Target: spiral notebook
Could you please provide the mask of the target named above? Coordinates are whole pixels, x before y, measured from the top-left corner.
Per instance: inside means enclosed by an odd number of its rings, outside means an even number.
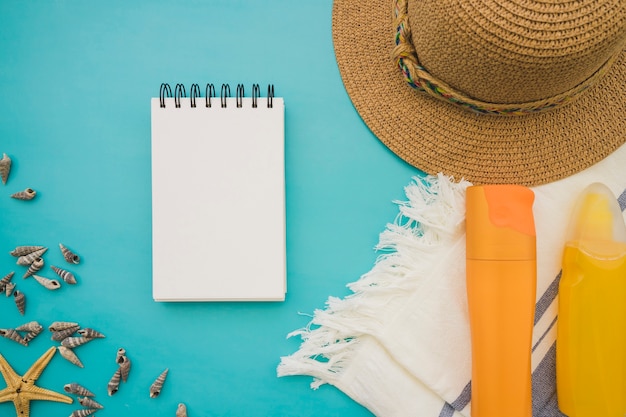
[[[162,84],[159,97],[151,99],[152,221],[153,298],[157,301],[284,301],[286,290],[284,131],[284,103],[282,98],[274,97],[274,86],[269,85],[265,97],[257,84],[253,84],[248,97],[243,84],[238,84],[232,98],[230,85],[222,84],[219,96],[211,83],[202,88],[197,84],[191,84],[188,98],[185,86],[177,83],[173,92],[169,84]]]

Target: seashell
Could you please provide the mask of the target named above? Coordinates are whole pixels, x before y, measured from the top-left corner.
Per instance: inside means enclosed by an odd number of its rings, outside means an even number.
[[[52,332],[55,332],[67,329],[73,327],[79,327],[79,324],[75,322],[57,321],[56,321],[49,325],[48,330]]]
[[[27,266],[31,265],[34,261],[41,257],[47,250],[47,248],[43,248],[33,252],[19,257],[16,263],[23,266]]]
[[[42,326],[36,321],[33,321],[26,323],[15,328],[16,331],[29,331],[27,332],[33,331],[37,331],[41,332],[43,330],[43,326]]]
[[[121,378],[121,371],[119,367],[118,367],[109,382],[107,386],[108,395],[111,396],[115,394],[119,389],[120,382]]]
[[[61,343],[62,346],[66,347],[71,349],[84,344],[94,339],[88,338],[80,336],[81,337],[68,337],[62,340]]]
[[[1,336],[19,343],[24,346],[28,346],[28,342],[24,340],[20,334],[14,329],[0,329],[0,336]]]
[[[26,278],[34,274],[40,270],[43,266],[44,262],[43,258],[39,257],[30,265],[27,271],[22,278]]]
[[[90,415],[93,414],[98,411],[98,409],[88,408],[84,408],[86,409],[81,409],[73,411],[71,415],[68,417],[85,417]]]
[[[73,364],[81,368],[85,367],[84,366],[76,354],[70,348],[63,346],[58,346],[57,348],[62,357],[64,358]]]
[[[11,195],[12,198],[20,200],[31,200],[36,196],[36,192],[34,189],[30,188],[26,188],[25,190],[17,192]]]
[[[156,379],[150,387],[149,391],[150,395],[150,398],[155,398],[159,396],[161,392],[162,388],[167,376],[169,370],[167,367]]]
[[[35,280],[45,288],[49,290],[55,290],[60,288],[61,286],[60,282],[58,280],[54,280],[50,279],[37,275],[33,274],[35,275],[32,275]]]
[[[77,324],[76,326],[70,327],[69,328],[53,332],[51,339],[52,340],[57,341],[61,341],[71,336],[80,328]]]
[[[6,284],[5,289],[5,293],[7,297],[10,297],[12,294],[13,296],[14,289],[16,286],[16,284],[11,282],[10,282]]]
[[[20,313],[23,315],[25,314],[25,302],[26,302],[24,293],[20,292],[19,290],[15,290],[13,294],[15,303]]]
[[[80,260],[80,257],[71,251],[66,247],[62,244],[59,244],[60,249],[65,260],[69,263],[75,264],[79,264]]]
[[[186,407],[184,403],[179,403],[176,412],[176,417],[187,417],[187,411]]]
[[[105,338],[105,335],[93,329],[89,328],[85,328],[77,331],[77,333],[84,337],[93,338]]]
[[[0,160],[0,177],[4,185],[7,181],[9,176],[11,165],[11,160],[6,153],[3,153],[3,157]]]
[[[121,364],[122,360],[122,357],[125,356],[126,352],[124,348],[119,348],[116,355],[116,363]]]
[[[83,397],[85,398],[78,398],[78,402],[84,407],[86,408],[99,409],[103,409],[104,407],[100,404],[94,400],[88,397]]]
[[[121,356],[119,364],[120,362],[121,377],[123,382],[127,382],[130,371],[131,366],[131,362],[129,358],[125,356]]]
[[[18,257],[23,256],[44,248],[44,246],[34,246],[30,245],[32,246],[20,246],[16,247],[13,251],[9,252],[11,256]]]
[[[0,292],[4,291],[4,290],[6,286],[11,280],[16,272],[12,271],[6,275],[1,279],[0,280]]]
[[[51,266],[51,269],[53,269],[57,275],[63,279],[66,283],[71,284],[76,284],[77,282],[74,275],[70,272],[66,270],[59,268],[55,266]]]
[[[64,384],[64,388],[65,392],[69,393],[83,396],[88,397],[93,397],[96,395],[90,391],[86,388],[77,383],[70,383],[65,385]]]

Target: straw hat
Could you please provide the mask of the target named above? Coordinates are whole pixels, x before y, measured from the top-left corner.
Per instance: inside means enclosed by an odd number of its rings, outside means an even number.
[[[477,183],[511,183],[534,185],[554,181],[578,172],[604,158],[626,141],[626,8],[625,0],[336,0],[333,7],[333,37],[337,61],[345,87],[359,114],[375,135],[389,148],[408,163],[428,173],[440,172]]]

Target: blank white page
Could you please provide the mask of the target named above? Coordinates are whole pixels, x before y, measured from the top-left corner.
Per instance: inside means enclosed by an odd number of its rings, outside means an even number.
[[[196,98],[197,107],[191,108],[190,99],[182,97],[180,101],[180,108],[176,108],[174,98],[164,98],[165,108],[160,107],[160,98],[151,98],[152,147],[152,222],[153,298],[157,301],[284,301],[286,290],[284,120],[284,103],[282,98],[273,98],[273,108],[267,108],[267,98],[258,98],[258,107],[252,108],[252,98],[243,98],[241,108],[236,108],[236,98],[226,98],[227,108],[221,108],[219,97],[212,100],[212,107],[206,108],[204,98]]]

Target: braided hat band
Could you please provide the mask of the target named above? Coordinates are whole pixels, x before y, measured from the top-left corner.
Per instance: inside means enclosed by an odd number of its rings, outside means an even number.
[[[396,27],[395,42],[395,47],[392,52],[394,60],[400,69],[406,82],[414,89],[423,91],[436,98],[444,100],[458,106],[481,114],[504,115],[521,115],[539,112],[557,107],[570,101],[583,91],[593,85],[606,74],[620,53],[613,54],[596,72],[579,84],[564,92],[544,99],[512,104],[504,103],[491,103],[470,97],[433,76],[420,63],[414,46],[411,41],[411,28],[408,17],[408,0],[394,0],[394,27]]]

